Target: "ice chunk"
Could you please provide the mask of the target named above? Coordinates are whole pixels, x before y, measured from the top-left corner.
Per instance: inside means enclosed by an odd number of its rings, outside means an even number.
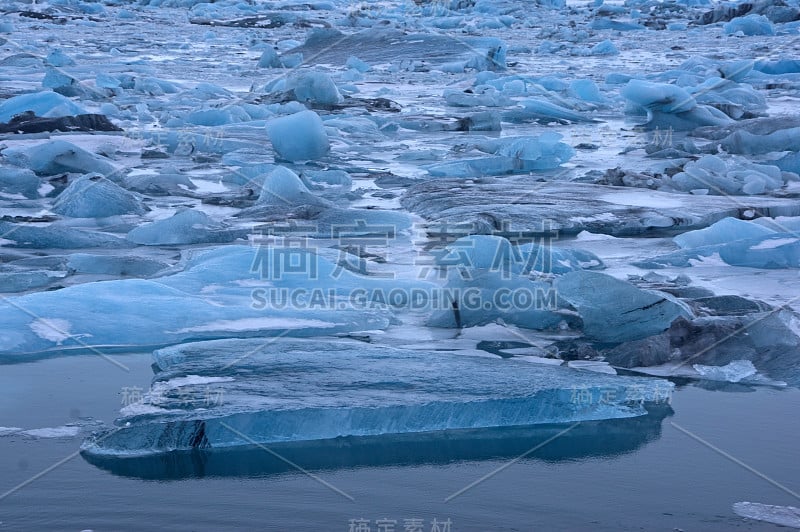
[[[311,193],[306,186],[297,175],[286,167],[278,166],[265,176],[263,186],[258,201],[258,205],[266,205],[284,208],[303,205],[321,205],[330,206],[327,202]]]
[[[599,103],[603,102],[604,99],[599,90],[598,86],[591,79],[581,79],[577,80],[573,80],[569,85],[569,91],[576,97],[588,102]]]
[[[620,53],[611,40],[607,39],[594,45],[589,51],[589,55],[607,56],[608,55],[617,55]]]
[[[697,371],[699,375],[706,379],[736,383],[753,376],[757,373],[757,370],[751,361],[747,360],[735,360],[724,366],[710,366],[698,364],[694,364],[693,368]]]
[[[733,511],[738,515],[743,518],[772,523],[780,526],[796,528],[800,528],[800,509],[792,506],[780,506],[749,502],[738,502],[733,505]]]
[[[742,240],[738,240],[721,247],[719,251],[720,256],[726,263],[736,266],[770,269],[787,268],[800,268],[800,236],[796,233],[774,233],[768,235]]]
[[[7,123],[15,116],[29,111],[40,117],[55,117],[79,115],[88,113],[87,111],[69,99],[55,92],[48,91],[34,93],[21,95],[10,98],[0,103],[0,122]]]
[[[662,380],[604,375],[530,363],[513,359],[493,359],[436,352],[405,350],[350,341],[302,341],[282,339],[266,344],[263,340],[228,340],[187,344],[159,350],[153,355],[158,372],[149,399],[160,412],[133,414],[117,419],[116,428],[86,441],[82,448],[87,454],[126,457],[200,448],[221,448],[270,443],[326,440],[339,437],[411,434],[435,431],[533,425],[641,416],[656,403],[666,403],[673,386]],[[182,383],[187,376],[231,378],[213,385],[221,391],[219,404],[207,405],[204,394],[209,385]],[[586,393],[587,401],[575,402],[573,397],[576,386]],[[612,390],[613,401],[605,405],[601,399],[603,390]],[[441,387],[443,379],[450,385]]]
[[[674,237],[674,242],[683,249],[693,249],[718,244],[723,244],[737,240],[760,237],[774,234],[774,231],[760,225],[730,217],[727,217],[704,229],[690,231]]]
[[[525,264],[524,273],[536,272],[543,273],[561,274],[582,269],[601,269],[605,267],[601,259],[593,253],[579,249],[568,249],[558,248],[548,244],[528,243],[519,246],[519,251]]]
[[[45,63],[50,66],[57,67],[71,66],[76,63],[72,59],[60,49],[54,49],[45,59]]]
[[[139,197],[100,175],[83,175],[72,182],[57,198],[53,207],[52,211],[65,216],[80,218],[99,218],[127,214],[142,214],[146,211]]]
[[[246,237],[247,231],[232,229],[222,223],[216,222],[203,212],[192,209],[183,209],[172,216],[172,217],[137,227],[128,233],[127,239],[131,242],[144,245],[173,245],[207,243],[223,243]]]
[[[559,105],[539,99],[528,99],[522,101],[523,109],[517,109],[506,111],[503,115],[504,120],[512,122],[522,122],[530,120],[536,120],[543,123],[556,122],[568,123],[569,122],[594,122],[595,120],[580,113]]]
[[[756,164],[738,157],[725,160],[713,155],[707,155],[695,161],[686,162],[682,171],[674,175],[666,182],[670,186],[687,192],[701,189],[708,190],[709,194],[722,195],[759,194],[781,188],[785,183],[779,167],[770,165]]]
[[[346,66],[359,72],[364,73],[370,70],[371,66],[367,63],[355,56],[350,56],[346,62]]]
[[[71,143],[60,140],[53,140],[27,148],[9,148],[3,151],[3,155],[11,162],[18,166],[26,166],[39,175],[52,175],[65,172],[88,173],[96,173],[109,176],[117,172],[116,166],[107,159],[89,152]]]
[[[277,53],[275,49],[271,47],[267,47],[264,51],[259,59],[258,64],[259,68],[280,68],[282,65]]]
[[[273,119],[268,122],[266,128],[271,142],[278,156],[289,161],[295,161],[317,159],[327,154],[330,148],[328,138],[322,120],[315,112],[309,110]]]
[[[677,316],[688,316],[688,311],[665,294],[642,290],[628,283],[604,274],[587,271],[575,271],[564,275],[554,281],[559,298],[563,298],[576,308],[583,321],[583,332],[590,339],[605,343],[618,343],[641,339],[658,334],[668,329]]]
[[[596,18],[590,23],[590,27],[595,30],[631,31],[646,30],[646,27],[639,24],[614,20],[609,18],[601,17]]]
[[[536,137],[532,136],[518,137],[506,137],[477,142],[476,147],[486,152],[493,153],[497,157],[490,157],[457,161],[435,164],[428,167],[428,172],[433,176],[466,177],[479,177],[487,175],[498,175],[550,170],[558,167],[574,155],[574,150],[568,145],[560,141],[561,135],[554,133],[546,133]]]
[[[297,101],[323,105],[336,105],[342,101],[342,97],[336,85],[328,74],[320,72],[303,72],[298,74],[290,76],[286,81],[286,89],[293,91]]]
[[[448,279],[440,300],[436,301],[436,310],[427,321],[427,326],[457,328],[485,325],[500,319],[507,323],[530,329],[552,329],[572,317],[560,312],[557,294],[549,283],[527,279],[535,264],[527,264],[528,260],[536,261],[529,251],[525,256],[504,237],[484,235],[473,235],[458,239],[443,250],[435,254],[437,263]]]
[[[31,170],[4,167],[0,167],[0,191],[11,194],[20,194],[30,199],[39,198],[38,188],[42,185],[40,180]]]
[[[641,80],[633,79],[622,89],[622,95],[635,104],[647,110],[648,120],[646,127],[653,128],[682,130],[693,129],[700,126],[725,125],[733,122],[729,116],[710,106],[698,104],[693,96],[683,88],[673,84],[655,83]]]
[[[746,16],[734,18],[723,26],[725,33],[730,35],[741,31],[745,35],[774,35],[775,31],[770,21],[765,16],[756,14],[750,14]]]

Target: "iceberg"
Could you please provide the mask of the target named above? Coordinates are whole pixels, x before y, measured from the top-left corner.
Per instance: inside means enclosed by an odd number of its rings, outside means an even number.
[[[757,14],[750,14],[746,16],[735,18],[723,25],[724,32],[730,35],[739,32],[749,36],[762,35],[774,35],[775,31],[771,23],[767,17]]]
[[[39,188],[41,185],[41,180],[31,170],[4,167],[0,167],[0,191],[10,194],[19,194],[29,199],[34,199],[39,197]]]
[[[31,112],[40,117],[59,117],[86,114],[86,110],[69,99],[55,92],[48,91],[34,93],[15,96],[0,103],[0,122],[6,123],[16,116],[27,112]]]
[[[560,141],[563,136],[550,132],[539,136],[513,137],[505,137],[496,140],[490,139],[476,143],[476,147],[482,151],[494,154],[496,156],[434,164],[427,167],[429,174],[436,177],[478,177],[492,175],[512,174],[551,170],[557,168],[570,159],[576,153],[570,146]]]
[[[88,174],[80,177],[72,182],[56,199],[51,211],[65,216],[77,218],[100,218],[126,214],[144,214],[145,209],[139,197],[100,175],[94,174]]]
[[[753,163],[738,157],[725,160],[715,155],[707,155],[695,161],[688,162],[683,166],[683,171],[673,175],[669,180],[665,180],[665,186],[686,192],[701,191],[716,195],[744,195],[761,194],[780,189],[784,186],[784,179],[778,166],[759,164]]]
[[[604,274],[588,271],[576,271],[565,274],[555,280],[555,286],[559,297],[570,303],[578,312],[583,322],[583,332],[588,339],[603,343],[619,343],[636,340],[659,334],[668,329],[674,320],[681,316],[689,316],[689,311],[665,293],[642,290],[626,282]]]
[[[287,168],[279,165],[265,176],[261,192],[257,203],[261,206],[273,206],[277,208],[285,208],[304,205],[330,206],[329,203],[313,194],[296,174]]]
[[[164,348],[153,353],[156,373],[151,391],[146,398],[147,408],[125,407],[112,429],[95,434],[82,445],[84,455],[125,457],[153,455],[179,450],[232,448],[258,444],[329,440],[334,438],[427,433],[435,431],[535,425],[643,416],[650,407],[667,402],[674,385],[663,380],[593,374],[565,368],[536,365],[512,359],[504,360],[445,353],[407,350],[343,340],[302,341],[283,338],[266,342],[262,339],[209,341]],[[207,401],[209,390],[218,390],[221,401]],[[579,391],[585,400],[574,400]],[[604,391],[611,400],[602,400]]]
[[[266,126],[270,140],[278,156],[289,161],[296,161],[317,159],[328,153],[330,146],[322,120],[315,112],[309,110],[299,112],[291,115],[279,117],[269,121]]]
[[[557,296],[550,283],[528,279],[524,274],[527,266],[520,251],[505,238],[487,235],[472,235],[457,240],[435,255],[440,274],[446,275],[447,281],[435,310],[427,320],[426,325],[433,327],[458,328],[485,325],[501,319],[506,323],[530,329],[555,329],[563,322],[571,320],[573,316],[560,310]]]
[[[244,229],[232,229],[227,226],[212,219],[206,214],[200,211],[192,209],[182,209],[171,217],[137,227],[130,231],[127,236],[128,241],[136,244],[152,246],[163,245],[179,245],[205,243],[224,243],[231,242],[239,238],[246,238],[248,231]]]
[[[673,84],[657,83],[633,79],[622,90],[622,96],[638,106],[646,110],[648,120],[644,127],[652,129],[657,128],[667,130],[688,130],[703,126],[721,126],[731,123],[732,119],[722,112],[711,106],[698,104],[693,95],[683,88]]]
[[[116,166],[107,159],[89,152],[69,142],[60,140],[54,140],[27,148],[8,148],[2,152],[3,156],[17,166],[28,167],[39,175],[53,175],[66,172],[83,173],[97,173],[109,177],[118,171]]]
[[[758,224],[730,217],[727,217],[705,228],[693,231],[689,231],[675,237],[674,242],[683,249],[692,249],[719,244],[725,244],[736,240],[761,237],[773,234],[773,230]]]
[[[290,76],[286,81],[285,89],[293,91],[296,100],[300,102],[328,106],[339,104],[343,99],[336,85],[329,75],[321,72],[304,72]]]
[[[720,258],[730,265],[755,268],[768,269],[800,268],[800,234],[794,233],[775,233],[765,236],[748,239],[743,239],[728,243],[719,249]]]

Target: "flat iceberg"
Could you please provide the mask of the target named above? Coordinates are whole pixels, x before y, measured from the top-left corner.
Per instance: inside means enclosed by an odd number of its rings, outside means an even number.
[[[257,444],[325,440],[340,437],[422,433],[449,430],[536,425],[643,416],[647,406],[667,402],[674,385],[662,380],[604,375],[519,361],[435,352],[406,350],[345,340],[318,340],[312,341],[251,339],[202,342],[165,348],[154,352],[154,368],[158,371],[146,400],[153,410],[139,413],[134,409],[116,421],[116,427],[89,438],[82,447],[84,454],[125,457],[158,454],[176,450],[229,448]],[[224,378],[212,384],[204,383],[203,377]],[[209,391],[220,399],[208,402]],[[578,393],[586,400],[575,400]]]

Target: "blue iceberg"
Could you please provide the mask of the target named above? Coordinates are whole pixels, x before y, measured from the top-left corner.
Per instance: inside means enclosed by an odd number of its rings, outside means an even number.
[[[124,407],[114,428],[95,434],[82,445],[84,454],[122,458],[159,454],[179,450],[231,448],[259,444],[329,440],[337,437],[415,434],[447,430],[524,426],[644,416],[650,406],[667,403],[674,385],[664,380],[602,375],[557,367],[546,367],[512,359],[502,360],[438,352],[414,351],[343,340],[273,340],[253,339],[201,342],[160,349],[153,354],[157,373],[150,391],[142,402]]]
[[[639,289],[629,283],[604,274],[588,271],[575,271],[564,275],[556,279],[555,284],[559,297],[569,302],[578,312],[583,322],[583,333],[589,339],[603,343],[618,343],[642,339],[659,334],[668,329],[674,320],[680,316],[689,317],[689,311],[667,294]]]
[[[268,122],[266,126],[268,135],[277,154],[280,158],[291,161],[318,159],[328,153],[330,146],[321,117],[312,111],[302,111],[291,115],[276,118]]]
[[[99,218],[127,214],[143,214],[146,210],[139,197],[100,175],[87,174],[73,181],[56,199],[52,211],[65,216],[79,218]]]

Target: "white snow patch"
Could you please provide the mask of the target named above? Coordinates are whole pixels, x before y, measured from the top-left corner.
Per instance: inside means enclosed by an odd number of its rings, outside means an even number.
[[[70,332],[71,324],[68,320],[54,318],[38,318],[29,324],[30,329],[38,336],[43,339],[54,342],[59,346],[65,340],[72,336]]]
[[[670,198],[648,192],[632,192],[611,193],[602,195],[598,197],[599,200],[619,205],[623,205],[654,208],[678,208],[685,204],[678,199]]]
[[[220,320],[199,326],[185,328],[175,331],[169,331],[173,333],[205,332],[228,331],[252,331],[268,329],[289,329],[312,328],[332,328],[341,324],[315,319],[286,318],[262,317],[264,318],[246,318],[234,320]]]

